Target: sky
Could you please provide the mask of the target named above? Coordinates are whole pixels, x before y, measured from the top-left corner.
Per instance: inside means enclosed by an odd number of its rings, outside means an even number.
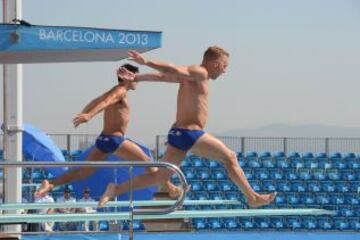
[[[40,0],[23,0],[23,19],[37,25],[72,26],[154,31],[163,31],[162,48],[143,54],[147,58],[166,61],[181,65],[201,63],[202,54],[209,45],[219,45],[230,52],[230,64],[226,74],[210,83],[209,108],[209,116],[206,131],[216,134],[242,128],[254,128],[276,123],[295,125],[306,124],[320,124],[356,128],[360,128],[360,114],[358,103],[360,84],[360,2],[356,0],[306,0],[298,1],[276,0],[224,0],[220,1],[198,0],[167,1],[163,0],[150,0],[129,1],[111,0],[101,1],[79,0],[44,1]],[[75,130],[72,125],[72,119],[88,102],[116,84],[115,68],[127,60],[116,62],[49,64],[24,64],[23,93],[24,111],[23,120],[49,133],[99,134],[102,127],[102,114]],[[136,91],[129,93],[132,110],[128,136],[143,143],[154,145],[156,135],[165,134],[175,119],[177,85],[166,83],[141,83]],[[3,101],[1,97],[0,116],[3,120]],[[141,72],[152,71],[146,67],[140,67]]]

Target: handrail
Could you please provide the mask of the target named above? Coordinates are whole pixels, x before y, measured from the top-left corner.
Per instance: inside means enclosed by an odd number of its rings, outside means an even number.
[[[186,179],[183,173],[176,165],[166,162],[146,162],[134,161],[130,162],[126,161],[112,162],[107,162],[101,161],[95,162],[91,161],[73,162],[10,162],[0,162],[0,168],[21,167],[37,168],[50,167],[129,167],[133,166],[140,167],[163,167],[174,170],[180,180],[183,190],[178,198],[173,205],[162,209],[157,208],[155,209],[150,208],[144,209],[134,209],[133,212],[134,215],[163,215],[172,212],[181,207],[185,199],[185,191],[188,187]],[[129,190],[132,191],[132,189]]]

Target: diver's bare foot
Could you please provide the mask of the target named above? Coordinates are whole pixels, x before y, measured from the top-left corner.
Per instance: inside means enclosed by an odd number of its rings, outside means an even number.
[[[98,203],[98,207],[100,208],[104,207],[106,203],[117,195],[117,188],[116,184],[110,183],[107,187],[105,192],[100,199]]]
[[[249,207],[254,208],[255,208],[270,204],[275,198],[277,194],[276,192],[273,192],[269,194],[256,194],[255,198],[251,199],[249,197],[248,203]]]
[[[158,172],[159,168],[157,167],[149,167],[149,171],[150,173],[154,173]]]
[[[177,199],[180,195],[182,192],[182,188],[176,186],[169,188],[169,191],[168,191],[170,199]],[[189,191],[190,191],[191,187],[191,185],[188,185],[187,189],[185,189],[185,193]]]
[[[41,185],[40,187],[34,194],[35,197],[39,197],[50,191],[51,191],[54,186],[53,184],[50,184],[48,180],[43,180]]]

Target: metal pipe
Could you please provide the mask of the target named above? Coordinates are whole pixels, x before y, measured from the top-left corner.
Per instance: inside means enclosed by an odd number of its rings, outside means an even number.
[[[166,162],[142,162],[138,161],[128,162],[106,162],[102,161],[96,162],[91,162],[88,161],[84,162],[0,162],[0,168],[26,167],[31,168],[56,167],[128,167],[132,166],[141,167],[164,167],[172,170],[176,173],[180,180],[183,190],[178,198],[173,205],[162,209],[134,209],[134,215],[161,215],[169,213],[174,211],[178,208],[181,207],[185,199],[185,191],[188,187],[186,179],[182,171],[176,165]]]

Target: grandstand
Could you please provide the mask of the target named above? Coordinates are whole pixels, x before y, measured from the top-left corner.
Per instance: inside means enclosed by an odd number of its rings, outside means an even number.
[[[298,231],[360,231],[360,149],[360,145],[352,144],[350,139],[309,139],[310,145],[305,138],[299,139],[282,139],[258,138],[260,145],[256,144],[255,138],[223,138],[222,140],[231,146],[237,153],[238,160],[253,188],[259,192],[266,192],[277,191],[278,195],[273,203],[265,208],[322,208],[336,211],[336,215],[323,217],[303,216],[228,218],[196,218],[191,221],[193,229],[198,231],[221,230],[228,231],[232,230],[255,231],[283,231],[287,230]],[[184,207],[189,210],[230,209],[247,208],[245,200],[235,185],[230,181],[222,164],[212,159],[204,159],[198,156],[189,154],[182,163],[181,168],[190,184],[192,189],[186,195],[187,200],[239,200],[243,203],[236,205],[206,205],[202,206],[190,205]],[[68,161],[74,161],[82,152],[86,146],[86,142],[91,143],[95,136],[84,136],[56,135],[55,140],[61,147]],[[24,169],[23,174],[23,196],[30,200],[33,188],[44,179],[53,177],[41,169]],[[135,221],[134,228],[139,231],[146,230],[142,221]],[[158,152],[161,157],[164,137],[158,136]],[[109,223],[105,221],[100,221],[100,229],[104,231],[109,230]],[[55,197],[61,195],[63,188],[61,187],[52,192]],[[122,229],[126,230],[129,225],[125,222],[121,222]],[[349,142],[348,149],[341,141]],[[177,183],[178,179],[173,176],[172,181]],[[299,142],[297,149],[294,142]],[[352,141],[359,142],[358,138]],[[309,149],[303,146],[312,146]],[[337,151],[340,145],[341,151]],[[337,140],[339,145],[334,144]],[[0,155],[2,159],[2,150]]]

